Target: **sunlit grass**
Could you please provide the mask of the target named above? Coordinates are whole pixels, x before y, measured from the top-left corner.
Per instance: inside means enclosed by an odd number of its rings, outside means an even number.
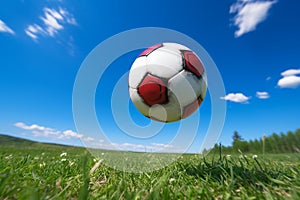
[[[211,154],[204,158],[199,155],[181,155],[178,160],[160,170],[144,173],[127,173],[113,169],[105,165],[105,160],[101,161],[101,153],[98,158],[92,157],[86,150],[73,148],[45,149],[30,149],[0,148],[0,199],[100,199],[300,199],[300,154],[260,155],[245,154],[238,153],[233,155]]]

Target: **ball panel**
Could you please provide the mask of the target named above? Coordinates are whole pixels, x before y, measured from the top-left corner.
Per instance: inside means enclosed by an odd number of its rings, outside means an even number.
[[[186,50],[191,51],[189,48],[183,45],[176,43],[163,43],[163,44],[165,48],[179,51],[182,50]]]
[[[191,115],[198,109],[202,102],[203,101],[199,98],[193,102],[185,107],[184,106],[182,118],[184,118],[182,119],[186,118]]]
[[[156,121],[167,122],[173,122],[177,121],[181,119],[181,110],[178,106],[168,103],[169,104],[160,105],[162,104],[157,104],[151,107],[149,112],[150,116],[150,118],[156,120]]]
[[[199,85],[200,89],[200,96],[202,99],[203,100],[205,98],[207,90],[207,79],[205,71],[202,75],[202,78],[198,81],[200,81],[200,87]]]
[[[150,47],[144,51],[139,55],[139,57],[143,56],[147,56],[153,52],[155,50],[163,46],[163,44],[158,44],[154,45]]]
[[[150,107],[146,104],[145,104],[143,99],[140,96],[137,91],[137,89],[129,88],[129,91],[130,97],[135,107],[144,115],[148,117],[149,117],[149,111]]]
[[[187,71],[181,71],[181,72],[173,77],[169,80],[169,84],[170,96],[172,95],[172,99],[176,98],[179,103],[180,101],[181,106],[185,106],[188,105],[194,101],[201,93],[201,87],[204,86],[206,87],[206,85],[203,85],[201,80],[196,77],[191,73]]]
[[[165,84],[162,80],[150,74],[147,74],[144,78],[140,85],[138,87],[138,93],[145,102],[147,105],[151,106],[155,104],[162,104],[167,102],[168,100],[167,95],[168,97],[167,88]]]
[[[189,71],[193,73],[198,77],[200,78],[204,71],[204,68],[202,63],[198,57],[191,51],[184,51],[183,54],[185,62],[185,68]]]
[[[171,78],[173,76],[183,69],[182,60],[182,56],[178,53],[164,49],[164,47],[161,48],[156,50],[151,53],[147,58],[147,71],[153,75],[167,79]]]
[[[132,65],[131,70],[130,68],[129,79],[129,87],[133,88],[137,88],[139,84],[140,84],[143,79],[143,78],[147,73],[147,69],[146,64],[147,66],[146,57],[140,57],[136,59]]]

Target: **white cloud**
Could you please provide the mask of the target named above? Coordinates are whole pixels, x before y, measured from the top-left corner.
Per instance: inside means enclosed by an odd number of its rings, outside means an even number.
[[[76,26],[78,25],[76,20],[73,15],[68,12],[67,10],[60,7],[59,9],[59,13],[63,16],[63,18],[66,22],[66,23]]]
[[[270,98],[270,96],[268,92],[258,92],[260,91],[256,92],[256,97],[260,99],[266,99]]]
[[[35,124],[30,125],[26,125],[26,124],[22,122],[17,122],[19,123],[15,123],[14,125],[19,128],[26,130],[37,131],[53,131],[53,129],[51,128],[46,127]]]
[[[63,17],[60,13],[53,9],[48,8],[44,8],[44,12],[47,14],[49,14],[49,15],[54,17],[55,18],[59,20],[63,20]]]
[[[286,76],[282,78],[278,81],[277,85],[282,88],[298,88],[296,87],[300,86],[300,77],[298,76],[294,76],[295,75],[291,76]]]
[[[290,69],[288,70],[287,70],[281,73],[281,75],[285,77],[288,76],[292,76],[300,74],[300,69]]]
[[[129,142],[123,143],[108,143],[101,140],[98,142],[93,142],[94,140],[88,144],[88,147],[94,148],[98,148],[114,150],[132,151],[147,152],[183,152],[183,150],[176,147],[172,145],[168,144],[152,143],[149,145],[140,144],[128,143]]]
[[[221,99],[228,101],[239,103],[248,103],[248,99],[249,101],[250,97],[248,97],[241,93],[229,93],[231,94],[227,94],[225,97],[221,97]]]
[[[121,144],[113,144],[116,145],[120,148],[123,149],[127,149],[142,150],[146,148],[146,146],[139,144],[125,143]]]
[[[13,35],[16,33],[8,26],[0,19],[0,32],[4,32],[9,33]]]
[[[300,76],[295,76],[300,74],[300,69],[290,69],[281,73],[281,74],[283,77],[278,81],[277,85],[281,88],[298,88],[296,87],[300,86]]]
[[[77,25],[76,19],[75,19],[73,15],[68,12],[67,10],[60,7],[58,10],[53,9],[49,8],[44,8],[43,11],[43,15],[39,17],[43,23],[39,25],[35,24],[30,25],[25,29],[25,33],[31,38],[36,41],[39,37],[40,36],[48,36],[55,37],[55,35],[59,33],[58,32],[63,30],[67,24],[72,25]]]
[[[35,25],[29,25],[25,31],[26,34],[33,39],[36,40],[38,39],[38,36],[36,35],[40,34],[44,34],[46,33],[39,25],[33,24]]]
[[[265,0],[261,1],[255,0],[237,0],[237,2],[230,7],[230,14],[232,14],[236,13],[236,14],[233,19],[234,23],[234,25],[238,27],[238,29],[235,33],[235,37],[239,37],[244,34],[255,30],[258,24],[262,22],[267,18],[268,12],[270,9],[277,1],[273,1]]]
[[[64,137],[67,138],[81,138],[84,136],[81,134],[79,134],[71,130],[65,130],[67,131],[63,131],[62,136],[63,139]]]
[[[26,131],[30,131],[33,136],[38,137],[46,137],[50,139],[58,140],[79,139],[84,142],[85,145],[89,148],[98,148],[114,150],[118,149],[119,150],[131,151],[150,152],[183,152],[183,150],[170,144],[156,143],[152,143],[148,145],[141,144],[127,143],[129,142],[121,143],[114,143],[106,142],[102,139],[96,139],[92,137],[83,135],[78,133],[71,130],[60,131],[53,128],[43,126],[35,124],[29,125],[22,122],[18,122],[13,125]]]
[[[46,32],[52,37],[60,30],[62,30],[64,28],[60,23],[59,21],[62,21],[63,19],[61,15],[54,10],[47,8],[45,8],[44,11],[44,17],[40,17],[40,18],[44,23]]]
[[[163,148],[161,149],[169,148],[173,148],[173,145],[160,143],[153,143],[150,145],[156,148]]]
[[[85,142],[91,142],[95,141],[95,139],[91,137],[87,137],[83,139]]]
[[[149,145],[135,144],[129,143],[125,143],[121,144],[113,143],[113,145],[119,149],[124,150],[144,151],[149,152],[174,152],[176,149],[173,145],[160,143],[152,143]]]
[[[31,131],[31,132],[34,136],[41,137],[50,137],[53,139],[59,140],[72,139],[82,139],[85,141],[93,141],[94,139],[90,137],[84,137],[84,135],[82,134],[77,133],[71,130],[67,130],[63,131],[57,130],[53,128],[37,125],[38,124],[26,125],[25,123],[21,122],[18,122],[13,125],[19,128],[27,131]]]

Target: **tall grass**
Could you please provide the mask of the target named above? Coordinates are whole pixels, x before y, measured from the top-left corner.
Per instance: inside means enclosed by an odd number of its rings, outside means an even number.
[[[231,155],[224,155],[220,152],[203,157],[199,155],[183,155],[177,160],[163,169],[150,172],[138,173],[128,173],[113,169],[105,165],[105,158],[103,163],[99,162],[100,157],[96,159],[83,149],[57,149],[43,150],[35,149],[19,150],[13,148],[9,149],[0,149],[0,199],[300,199],[300,156],[296,154],[283,154],[277,155],[265,154],[265,156],[238,153]]]

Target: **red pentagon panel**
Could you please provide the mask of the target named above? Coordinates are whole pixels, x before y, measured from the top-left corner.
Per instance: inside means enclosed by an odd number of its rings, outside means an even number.
[[[147,56],[155,50],[163,46],[163,44],[157,44],[155,45],[154,45],[150,47],[144,51],[139,55],[139,57],[143,56]]]
[[[185,61],[185,65],[187,69],[188,70],[194,74],[198,77],[201,77],[204,71],[204,68],[202,63],[199,59],[193,52],[189,51],[186,51],[183,53]]]
[[[159,104],[167,102],[167,88],[162,80],[156,77],[149,74],[143,79],[143,80],[139,86],[138,88],[138,92],[147,105],[151,106],[157,104]]]
[[[187,106],[185,107],[183,113],[182,118],[186,118],[196,111],[200,105],[201,105],[202,101],[199,97],[198,99]]]

